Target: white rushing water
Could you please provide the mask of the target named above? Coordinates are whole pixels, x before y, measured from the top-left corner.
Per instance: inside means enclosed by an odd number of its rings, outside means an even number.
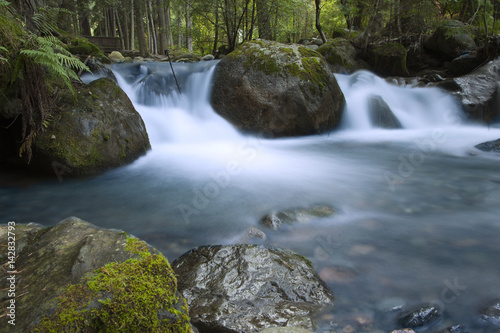
[[[500,138],[500,129],[469,123],[452,97],[437,89],[393,85],[367,71],[336,77],[348,103],[340,127],[326,135],[266,140],[241,134],[212,110],[209,101],[215,61],[193,64],[173,64],[182,93],[179,93],[168,63],[122,64],[113,67],[121,87],[126,92],[145,121],[152,147],[151,151],[133,163],[95,178],[38,184],[25,188],[0,188],[0,218],[20,223],[34,221],[51,225],[73,214],[102,227],[123,229],[156,245],[171,261],[192,247],[208,244],[234,244],[242,240],[289,248],[308,257],[336,295],[336,307],[332,310],[339,326],[331,327],[329,319],[319,323],[318,331],[339,330],[358,315],[374,321],[374,327],[384,331],[395,330],[394,321],[379,313],[381,305],[401,298],[409,305],[433,302],[441,305],[446,314],[441,325],[464,324],[472,332],[482,332],[475,319],[475,310],[491,298],[500,297],[498,282],[500,246],[498,242],[500,207],[500,163],[497,155],[480,152],[473,145]],[[285,226],[277,231],[269,230],[258,223],[264,215],[281,210],[308,206],[319,203],[329,204],[337,210],[336,215],[303,225]],[[401,123],[401,129],[382,129],[370,122],[369,98],[380,96]],[[261,228],[267,235],[266,240],[250,240],[244,237],[249,228]],[[451,282],[461,287],[452,302],[442,296]]]

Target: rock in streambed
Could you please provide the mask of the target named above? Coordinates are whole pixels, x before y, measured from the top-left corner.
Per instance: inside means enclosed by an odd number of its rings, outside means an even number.
[[[258,332],[266,328],[279,326],[313,329],[312,316],[323,308],[333,305],[333,296],[327,286],[318,276],[307,259],[289,250],[258,245],[234,245],[232,246],[202,246],[188,252],[175,261],[172,266],[178,278],[180,291],[188,302],[192,324],[202,332]]]

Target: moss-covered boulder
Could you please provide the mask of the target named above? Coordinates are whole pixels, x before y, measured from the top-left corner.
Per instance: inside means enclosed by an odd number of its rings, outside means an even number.
[[[319,47],[316,51],[324,56],[324,57],[330,65],[334,66],[335,71],[340,71],[342,68],[350,72],[361,68],[356,59],[357,56],[355,47],[347,39],[339,37],[329,41]]]
[[[374,71],[380,75],[387,76],[405,76],[409,75],[406,65],[406,60],[407,52],[404,46],[400,44],[396,43],[388,43],[380,46],[374,49]]]
[[[256,134],[266,137],[278,137],[316,134],[330,131],[339,123],[345,102],[344,97],[331,70],[322,55],[301,45],[288,45],[261,40],[244,43],[220,62],[215,70],[214,83],[211,102],[216,112],[242,131]]]
[[[429,50],[435,52],[440,55],[446,60],[451,60],[459,56],[463,51],[471,51],[476,49],[472,28],[457,20],[448,20],[436,29],[433,34],[424,40],[424,47]]]
[[[233,246],[202,246],[188,252],[172,263],[172,267],[179,278],[179,290],[189,303],[191,322],[201,332],[258,332],[264,329],[277,326],[310,329],[314,328],[313,318],[322,310],[333,305],[333,296],[327,286],[319,277],[308,260],[304,257],[289,250],[257,245],[235,245]]]
[[[58,101],[60,109],[53,117],[44,131],[37,136],[34,144],[33,157],[30,166],[37,171],[42,171],[58,175],[58,171],[63,170],[67,176],[92,175],[98,174],[107,169],[120,166],[130,162],[146,152],[150,147],[149,139],[142,119],[125,93],[111,79],[103,78],[78,88],[76,92],[76,103],[70,91],[63,91]]]
[[[90,42],[85,37],[66,34],[61,37],[61,41],[63,41],[67,46],[68,51],[76,55],[98,57],[103,57],[104,53],[98,46]]]
[[[53,227],[45,228],[38,225],[13,225],[0,227],[0,241],[6,245],[10,230],[16,235],[16,257],[11,268],[17,271],[15,275],[15,326],[9,327],[9,331],[16,332],[191,332],[184,299],[177,292],[177,281],[167,260],[154,249],[145,243],[118,230],[102,229],[72,216]],[[4,306],[11,304],[12,295],[8,295],[11,281],[6,279],[12,275],[4,269],[0,273],[0,296]],[[8,248],[0,247],[0,259],[4,262],[9,261]]]

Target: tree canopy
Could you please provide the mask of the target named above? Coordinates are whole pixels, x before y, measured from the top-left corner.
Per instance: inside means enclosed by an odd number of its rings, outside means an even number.
[[[376,28],[380,32],[392,37],[404,35],[425,33],[445,19],[456,19],[482,29],[485,36],[498,32],[497,18],[500,11],[500,0],[314,0],[144,0],[98,0],[88,1],[66,0],[21,0],[12,5],[25,17],[28,26],[33,25],[33,16],[42,11],[56,16],[57,27],[69,33],[86,36],[107,36],[120,38],[124,50],[138,49],[144,55],[151,53],[163,54],[165,49],[175,48],[202,54],[215,53],[219,50],[230,51],[244,41],[259,38],[285,42],[297,42],[303,38],[322,37],[317,27],[321,27],[326,38],[331,38],[337,32],[345,30],[356,31]]]

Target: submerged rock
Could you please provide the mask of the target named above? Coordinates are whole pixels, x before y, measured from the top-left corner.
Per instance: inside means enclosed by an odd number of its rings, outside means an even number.
[[[282,211],[275,213],[270,214],[263,217],[260,222],[263,225],[276,231],[281,225],[285,224],[308,223],[315,219],[330,216],[334,214],[335,210],[331,207],[327,205],[317,205],[310,208],[301,208]]]
[[[403,127],[390,108],[381,96],[375,95],[369,96],[368,106],[370,118],[372,125],[382,128],[391,129],[399,129]]]
[[[333,305],[333,297],[327,286],[318,276],[307,259],[289,250],[255,245],[236,245],[232,246],[202,246],[188,252],[175,261],[172,266],[178,278],[180,291],[188,302],[192,324],[201,331],[220,332],[258,332],[265,328],[280,326],[313,329],[312,316],[324,307]]]
[[[10,327],[12,332],[26,332],[35,329],[39,332],[86,332],[118,329],[124,325],[132,331],[163,331],[176,327],[188,327],[187,316],[180,307],[184,301],[176,292],[176,281],[170,266],[165,258],[149,245],[118,230],[101,229],[85,221],[73,217],[62,221],[54,227],[46,228],[33,224],[15,226],[17,249],[14,267],[18,272],[15,276],[15,326]],[[0,299],[11,302],[8,293],[11,274],[4,269],[0,273]],[[1,226],[0,231],[0,242],[7,245],[8,226]],[[6,262],[9,256],[6,247],[0,247],[0,259]]]
[[[30,165],[33,170],[55,174],[59,177],[66,176],[95,175],[100,173],[107,169],[120,166],[131,162],[146,152],[151,147],[144,122],[125,93],[110,79],[102,78],[77,89],[76,103],[68,91],[63,92],[59,101],[60,109],[53,117],[45,130],[38,134],[34,143],[33,158]]]
[[[491,324],[497,327],[500,327],[500,300],[496,300],[482,310],[480,311],[479,316],[480,320],[485,323]]]
[[[331,70],[321,54],[300,45],[288,45],[269,41],[257,40],[245,43],[219,62],[215,71],[211,103],[215,111],[243,132],[248,132],[267,137],[279,137],[317,134],[330,131],[339,124],[345,101],[344,97]]]
[[[495,140],[478,144],[474,147],[476,148],[483,151],[487,152],[491,152],[500,153],[500,139]]]
[[[401,315],[402,316],[398,319],[398,323],[401,327],[412,328],[418,328],[432,324],[441,318],[441,312],[438,307],[430,305],[426,305],[417,309],[413,311],[407,312]]]

